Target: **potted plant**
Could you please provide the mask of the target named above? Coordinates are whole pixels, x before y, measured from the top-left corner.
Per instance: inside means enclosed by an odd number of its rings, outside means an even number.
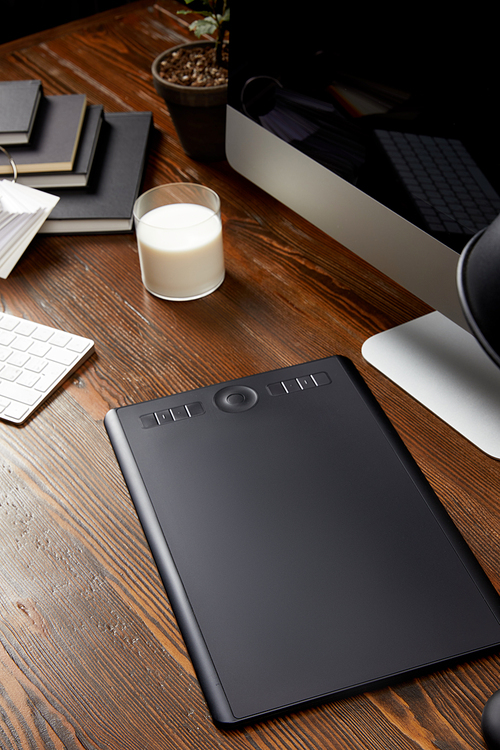
[[[161,53],[154,61],[152,67],[153,80],[156,91],[165,101],[184,151],[193,158],[202,161],[225,159],[225,126],[227,95],[227,46],[225,39],[230,17],[229,0],[200,0],[204,10],[197,12],[199,16],[189,27],[199,40],[175,46]],[[206,34],[215,35],[215,41],[202,41],[200,37]],[[191,10],[179,10],[179,14],[191,13]],[[184,0],[188,6],[195,0]]]

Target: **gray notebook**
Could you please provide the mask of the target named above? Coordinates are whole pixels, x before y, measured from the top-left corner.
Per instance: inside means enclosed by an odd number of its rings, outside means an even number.
[[[225,728],[373,688],[498,647],[500,640],[500,600],[430,487],[352,364],[343,357],[333,357],[109,411],[105,424],[215,722]]]

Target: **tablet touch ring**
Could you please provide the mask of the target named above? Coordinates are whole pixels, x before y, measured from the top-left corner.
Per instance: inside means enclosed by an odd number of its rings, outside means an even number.
[[[252,389],[248,387],[239,385],[234,385],[222,389],[215,394],[214,398],[214,402],[218,408],[225,412],[236,413],[250,409],[258,402],[258,394]]]

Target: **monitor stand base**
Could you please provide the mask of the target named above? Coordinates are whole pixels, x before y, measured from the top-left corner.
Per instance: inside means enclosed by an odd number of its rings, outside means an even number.
[[[487,454],[495,458],[500,459],[500,370],[485,353],[473,336],[438,312],[434,312],[420,318],[375,335],[363,343],[362,354],[366,360]]]

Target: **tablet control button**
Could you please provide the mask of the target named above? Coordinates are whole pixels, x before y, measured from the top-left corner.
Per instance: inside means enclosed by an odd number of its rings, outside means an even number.
[[[172,415],[171,415],[169,410],[167,409],[156,413],[156,417],[160,425],[161,424],[165,424],[172,421]]]
[[[282,383],[280,382],[276,382],[278,383],[273,383],[267,386],[267,388],[270,394],[274,396],[278,395],[282,395],[286,393],[286,391]]]
[[[245,401],[245,395],[239,392],[237,393],[230,393],[227,397],[227,403],[231,405],[232,406],[237,406],[244,403]]]
[[[318,373],[313,373],[312,377],[317,386],[327,385],[331,383],[331,382],[330,378],[326,372],[320,372]]]
[[[148,415],[143,415],[140,417],[142,424],[143,428],[148,429],[157,426],[158,424],[154,414],[146,414]]]
[[[258,394],[252,389],[248,387],[239,385],[225,387],[217,392],[214,397],[214,403],[220,410],[231,413],[238,413],[252,408],[258,402]]]
[[[303,390],[313,387],[316,387],[316,384],[312,378],[312,377],[308,376],[304,376],[302,377],[298,377],[297,380],[298,383]]]
[[[178,406],[180,407],[175,407],[170,409],[171,414],[174,421],[180,421],[180,420],[188,418],[189,414],[186,410],[185,406]]]
[[[291,379],[289,380],[283,381],[283,384],[287,392],[288,393],[292,393],[297,392],[301,390],[301,388],[299,384],[296,379]]]
[[[185,405],[190,417],[200,416],[204,414],[204,408],[200,402],[196,402]]]

